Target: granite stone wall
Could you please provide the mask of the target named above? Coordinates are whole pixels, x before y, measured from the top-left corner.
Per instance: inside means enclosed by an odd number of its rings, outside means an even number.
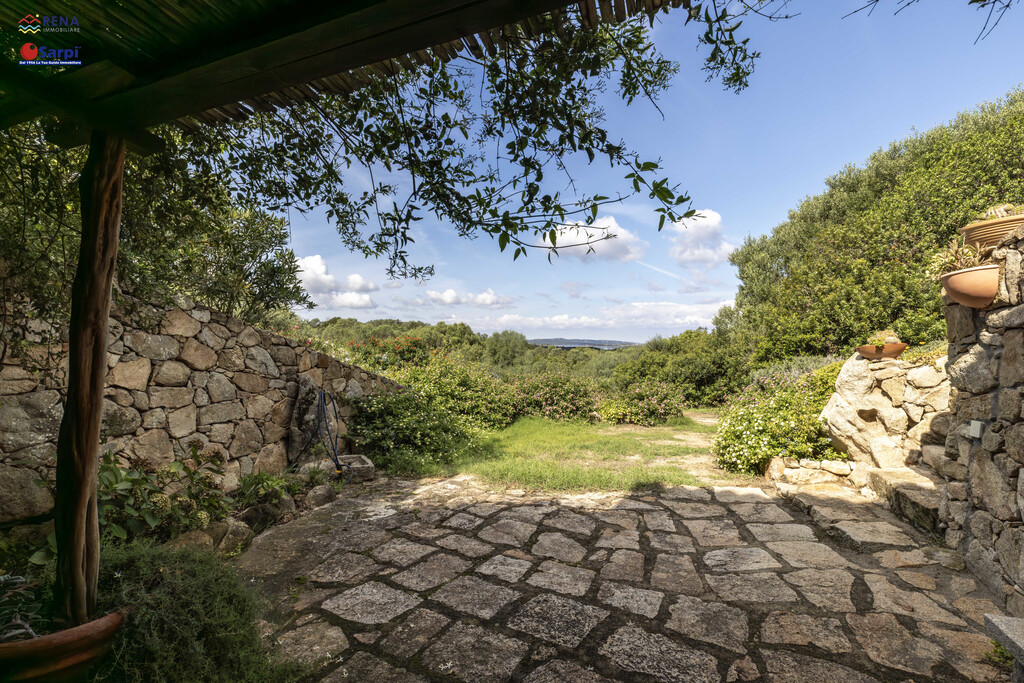
[[[101,453],[108,450],[153,469],[190,455],[192,444],[218,452],[226,461],[225,491],[235,488],[240,477],[253,471],[280,472],[299,459],[316,429],[316,396],[321,388],[336,398],[340,418],[328,417],[334,433],[342,435],[338,446],[347,447],[347,420],[354,412],[353,400],[397,385],[385,378],[319,353],[296,342],[179,298],[175,305],[160,307],[128,299],[112,308],[108,341],[108,371],[104,393]],[[9,305],[0,320],[0,526],[48,515],[54,502],[48,490],[37,482],[54,478],[56,437],[62,414],[68,352],[63,333]]]
[[[1024,419],[1021,408],[1024,389],[1024,296],[1020,274],[1021,257],[1024,250],[1024,230],[1008,235],[992,254],[1000,268],[999,295],[987,309],[979,310],[964,307],[944,298],[949,346],[947,372],[952,385],[950,397],[951,423],[941,463],[948,481],[939,514],[945,528],[946,545],[960,549],[969,568],[991,588],[1005,594],[1009,611],[1024,617],[1024,529],[1021,512],[1024,502],[1024,480],[1019,476],[1024,462]]]

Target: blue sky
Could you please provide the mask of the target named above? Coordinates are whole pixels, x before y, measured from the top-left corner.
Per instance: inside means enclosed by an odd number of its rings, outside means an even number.
[[[597,224],[618,233],[620,238],[599,243],[594,254],[564,250],[552,265],[538,252],[514,263],[491,239],[463,240],[438,223],[418,227],[413,260],[435,265],[435,276],[425,283],[387,280],[386,264],[349,253],[322,214],[291,215],[292,245],[303,267],[303,278],[318,307],[303,316],[465,322],[480,332],[515,329],[531,337],[581,337],[640,341],[709,324],[719,307],[732,301],[738,282],[726,257],[749,236],[770,233],[804,197],[823,191],[825,178],[849,163],[862,164],[869,154],[893,141],[950,120],[959,112],[1001,97],[1024,80],[1024,7],[1009,11],[995,32],[975,45],[984,17],[964,0],[938,0],[912,5],[894,17],[895,0],[884,1],[872,15],[842,16],[862,5],[864,0],[796,1],[788,8],[800,16],[774,23],[754,17],[746,21],[743,29],[762,55],[748,89],[738,94],[724,91],[718,82],[705,82],[693,27],[684,27],[678,12],[663,19],[653,32],[658,48],[681,66],[671,88],[658,101],[665,118],[646,100],[627,106],[612,93],[602,99],[610,128],[645,158],[661,158],[668,176],[680,183],[704,217],[659,231],[652,205],[639,198],[600,213]],[[596,164],[579,173],[578,180],[591,193],[621,186],[623,171]]]

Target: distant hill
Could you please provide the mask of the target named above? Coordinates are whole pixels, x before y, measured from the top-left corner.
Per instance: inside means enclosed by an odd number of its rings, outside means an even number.
[[[590,347],[602,349],[612,349],[639,345],[634,342],[611,340],[583,339],[549,338],[543,338],[541,339],[528,339],[529,343],[538,346],[552,346],[564,348],[586,347]]]

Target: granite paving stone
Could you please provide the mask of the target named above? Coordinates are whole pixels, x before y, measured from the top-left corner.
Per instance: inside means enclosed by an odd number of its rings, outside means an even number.
[[[816,541],[814,531],[810,526],[798,524],[772,523],[749,523],[745,526],[759,542],[782,541]]]
[[[798,595],[781,580],[776,574],[768,572],[753,572],[741,574],[709,574],[704,577],[721,599],[731,602],[771,603],[792,602],[799,600]]]
[[[574,663],[562,660],[554,660],[536,669],[524,679],[524,683],[610,683],[610,680]]]
[[[390,683],[428,683],[427,679],[404,669],[393,666],[365,651],[359,651],[322,680],[326,683],[349,683],[353,681],[386,681]]]
[[[549,557],[571,563],[578,563],[585,557],[586,548],[563,534],[555,532],[547,532],[539,535],[537,541],[533,546],[531,552],[535,555],[542,557]]]
[[[381,566],[365,555],[355,553],[345,552],[331,557],[311,571],[308,577],[311,582],[318,584],[348,584],[359,583],[377,571]]]
[[[834,550],[823,543],[798,541],[779,541],[765,543],[766,547],[774,553],[780,556],[786,563],[795,568],[842,568],[849,567],[850,563]]]
[[[450,623],[450,619],[438,613],[427,609],[420,608],[415,610],[381,642],[380,647],[383,651],[393,656],[401,658],[407,658],[417,653],[429,643],[433,641],[435,636]]]
[[[639,550],[639,532],[634,530],[617,529],[608,527],[602,530],[596,543],[596,547],[601,548],[624,549]]]
[[[589,536],[593,531],[596,525],[594,520],[584,515],[567,511],[563,511],[557,514],[548,516],[544,519],[543,524],[560,530],[584,536]]]
[[[849,520],[845,520],[835,523],[827,528],[828,533],[858,550],[864,550],[882,545],[904,547],[914,547],[918,545],[898,527],[887,522],[869,522]]]
[[[567,648],[576,648],[591,630],[610,613],[606,610],[591,606],[566,598],[549,594],[543,594],[532,599],[522,606],[508,621],[508,627]]]
[[[379,582],[368,582],[355,587],[325,601],[322,606],[324,610],[343,619],[364,624],[379,624],[386,623],[419,604],[422,600],[417,596],[397,590]]]
[[[646,532],[645,535],[652,549],[676,554],[681,553],[690,553],[695,551],[694,541],[688,536],[676,533],[671,534],[667,533],[650,532]]]
[[[794,652],[763,650],[762,654],[768,674],[768,683],[846,683],[881,683],[878,679],[837,663],[811,657]]]
[[[343,629],[323,621],[314,621],[300,626],[284,634],[277,637],[277,642],[285,656],[307,665],[321,665],[331,660],[348,648],[348,642]]]
[[[499,513],[498,517],[505,519],[511,519],[536,524],[540,523],[547,514],[555,510],[555,507],[545,506],[535,506],[521,505],[515,507],[509,508]]]
[[[673,593],[681,593],[689,595],[701,595],[705,590],[701,577],[697,572],[692,559],[686,555],[673,555],[665,553],[657,556],[651,575],[650,583],[651,587]]]
[[[795,587],[806,599],[817,607],[843,613],[857,611],[851,599],[851,593],[855,577],[849,572],[837,569],[804,569],[783,574],[783,579]]]
[[[761,626],[761,638],[763,642],[775,644],[784,644],[805,646],[810,645],[832,652],[850,652],[852,648],[849,641],[844,634],[842,624],[838,619],[829,617],[819,617],[803,614],[795,614],[776,610],[767,616]]]
[[[393,576],[391,580],[415,591],[423,591],[431,589],[451,580],[471,567],[471,562],[447,553],[438,553],[404,571]]]
[[[619,629],[601,646],[599,652],[625,671],[646,674],[663,683],[719,683],[720,679],[717,670],[717,661],[712,655],[673,641],[661,634],[652,634],[634,626],[627,626]]]
[[[650,618],[657,616],[664,597],[664,593],[611,582],[602,582],[598,592],[598,600],[608,605]]]
[[[920,591],[905,591],[898,588],[884,577],[876,574],[867,574],[864,578],[873,596],[873,610],[880,612],[888,612],[910,616],[920,620],[940,622],[960,626],[967,626],[966,622],[938,605]]]
[[[408,566],[437,549],[430,546],[403,539],[395,539],[370,551],[371,556],[380,561],[391,563],[401,566]]]
[[[714,497],[717,502],[722,503],[768,503],[773,502],[774,498],[761,489],[752,487],[716,487],[714,490]]]
[[[460,530],[469,530],[478,526],[484,520],[473,515],[460,512],[453,515],[443,522],[443,526]]]
[[[605,523],[636,531],[639,525],[639,518],[637,512],[620,510],[615,510],[611,511],[599,511],[592,514],[595,518]]]
[[[494,550],[494,546],[482,542],[478,540],[455,534],[434,541],[438,546],[455,551],[465,556],[473,558],[481,557],[489,554]]]
[[[520,640],[471,624],[457,623],[424,651],[421,661],[430,669],[443,675],[452,676],[465,683],[498,683],[507,681],[529,650],[529,646]],[[383,683],[388,679],[361,679],[369,683],[374,680]]]
[[[662,503],[666,499],[670,499],[696,501],[711,501],[711,494],[709,490],[701,487],[682,485],[681,486],[667,487],[662,494]]]
[[[688,519],[692,519],[722,517],[727,515],[728,511],[725,507],[718,505],[695,502],[678,502],[666,500],[662,503],[668,507],[679,516]]]
[[[846,615],[847,621],[860,644],[871,659],[880,664],[912,673],[926,676],[932,674],[932,668],[942,660],[943,654],[940,647],[924,639],[915,637],[900,623],[893,614],[875,613],[860,614],[852,613]]]
[[[493,524],[484,528],[477,533],[479,539],[492,543],[520,547],[530,538],[537,529],[537,525],[532,523],[519,521],[512,519],[500,519]]]
[[[510,583],[518,582],[526,572],[533,565],[528,561],[502,555],[496,555],[478,566],[475,570],[476,572],[501,579]]]
[[[712,546],[737,546],[746,544],[741,540],[737,527],[731,520],[723,519],[714,519],[710,520],[687,520],[682,522],[699,545],[707,547]]]
[[[644,577],[644,556],[636,551],[620,549],[613,552],[610,558],[602,568],[600,574],[602,579],[609,580],[636,582],[642,581]]]
[[[718,602],[709,602],[696,598],[683,596],[678,598],[669,609],[671,615],[666,623],[666,627],[679,633],[686,637],[718,645],[742,654],[747,653],[746,643],[749,636],[747,616],[741,609]]]
[[[531,585],[565,594],[576,596],[583,596],[590,587],[595,575],[594,571],[578,567],[569,566],[552,560],[542,562],[537,571],[530,576],[526,582]]]
[[[645,525],[649,530],[673,533],[677,530],[675,524],[669,514],[663,511],[649,511],[642,514],[643,520]]]
[[[711,551],[704,553],[702,558],[705,565],[713,571],[722,572],[745,571],[751,571],[780,568],[782,565],[778,562],[767,552],[760,548],[742,547],[744,548],[729,548]]]
[[[781,507],[774,504],[744,503],[735,503],[728,507],[746,522],[761,523],[785,523],[794,521],[793,516]]]
[[[490,619],[506,605],[510,603],[519,596],[518,592],[508,588],[495,585],[473,576],[462,576],[450,582],[433,593],[430,598],[456,610],[484,619]]]

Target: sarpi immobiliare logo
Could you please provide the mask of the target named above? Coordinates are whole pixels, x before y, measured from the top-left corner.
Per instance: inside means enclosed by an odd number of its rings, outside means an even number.
[[[20,65],[56,66],[81,65],[82,61],[79,54],[80,46],[64,48],[49,48],[45,46],[38,46],[32,43],[24,43],[20,49]]]

